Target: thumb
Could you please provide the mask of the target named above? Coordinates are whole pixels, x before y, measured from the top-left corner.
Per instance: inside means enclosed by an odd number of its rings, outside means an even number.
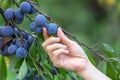
[[[63,32],[61,28],[58,28],[57,36],[58,36],[63,44],[69,44],[70,40],[70,39],[67,38]]]

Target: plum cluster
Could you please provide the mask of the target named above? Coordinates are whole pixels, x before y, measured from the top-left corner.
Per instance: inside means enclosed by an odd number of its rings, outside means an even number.
[[[46,28],[49,35],[55,35],[57,32],[58,27],[55,23],[51,23],[47,24],[47,21],[45,16],[41,14],[38,14],[35,18],[34,22],[31,23],[29,27],[32,32],[41,33],[42,33],[42,28],[45,27]]]
[[[34,40],[34,36],[33,38],[27,31],[19,30],[18,29],[18,28],[11,26],[7,25],[7,26],[0,27],[0,54],[2,54],[4,56],[16,54],[17,57],[19,58],[23,58],[27,55],[27,51],[28,52],[31,45]],[[9,8],[4,11],[4,15],[7,20],[10,21],[8,20],[13,20],[15,24],[19,24],[23,22],[24,18],[24,15],[27,14],[32,14],[36,12],[36,11],[31,5],[31,4],[25,1],[23,2],[22,3],[19,8],[15,10],[11,8]]]
[[[11,8],[6,9],[4,13],[5,18],[8,20],[12,20],[17,24],[18,24],[22,23],[24,19],[24,15],[27,13],[28,14],[32,14],[36,12],[34,8],[30,5],[31,4],[27,2],[23,2],[20,6],[21,7],[15,10]]]
[[[27,55],[27,51],[29,51],[29,49],[33,41],[34,41],[34,37],[32,37],[29,33],[25,31],[21,31],[16,28],[14,28],[10,26],[3,26],[5,27],[0,27],[0,54],[4,56],[6,56],[16,54],[17,57],[19,58],[23,58]]]

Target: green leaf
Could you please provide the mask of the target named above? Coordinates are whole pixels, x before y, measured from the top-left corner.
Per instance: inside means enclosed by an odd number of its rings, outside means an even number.
[[[106,55],[112,58],[113,57],[115,57],[115,54],[113,54],[114,52],[113,48],[108,44],[104,43],[103,45],[105,49],[106,50],[102,50]]]
[[[2,0],[1,7],[4,9],[6,9],[11,6],[12,2],[12,0],[4,0],[3,2]]]
[[[0,80],[6,80],[7,75],[6,64],[3,56],[0,55]]]
[[[28,70],[27,69],[27,65],[25,60],[24,60],[19,70],[19,73],[17,77],[18,77],[18,79],[22,80],[26,75]]]
[[[108,51],[112,53],[115,51],[113,49],[109,44],[103,43],[103,45],[107,51]]]
[[[111,78],[113,79],[111,80],[116,80],[117,75],[117,71],[114,69],[110,63],[107,63],[107,67],[106,74]]]
[[[32,46],[30,48],[29,53],[35,56],[37,56],[35,55],[39,52],[38,51],[37,47],[36,42],[33,42]],[[38,46],[39,46],[39,45],[38,44]]]
[[[22,0],[13,0],[17,3],[21,1]]]
[[[105,61],[104,61],[100,62],[100,63],[98,67],[99,70],[106,74],[107,64]]]
[[[10,63],[9,67],[10,71],[14,72],[12,71],[16,70],[14,69],[17,62],[18,62],[18,58],[14,55],[12,56],[10,56],[9,60],[10,58],[10,62],[9,65]]]
[[[7,79],[5,80],[14,80],[17,75],[17,73],[15,72],[13,72],[9,69],[7,69]]]

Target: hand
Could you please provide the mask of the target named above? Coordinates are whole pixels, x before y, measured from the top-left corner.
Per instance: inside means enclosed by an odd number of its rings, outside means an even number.
[[[95,66],[92,65],[87,56],[83,50],[78,44],[71,40],[66,37],[62,31],[61,28],[58,28],[57,36],[59,37],[50,37],[47,33],[47,32],[46,28],[43,28],[43,34],[45,41],[42,45],[45,50],[48,54],[55,67],[62,68],[72,71],[74,71],[75,72],[85,80],[111,80],[111,79],[98,70]]]
[[[58,28],[57,36],[59,37],[50,37],[47,33],[47,31],[45,27],[43,30],[43,33],[45,41],[42,45],[45,50],[48,54],[55,67],[58,67],[63,68],[68,70],[77,72],[79,68],[80,72],[81,71],[85,69],[87,65],[87,64],[89,61],[85,53],[81,47],[76,43],[66,37],[62,31],[61,28]]]

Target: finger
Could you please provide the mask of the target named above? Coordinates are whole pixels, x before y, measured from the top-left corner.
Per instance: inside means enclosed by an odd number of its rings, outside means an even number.
[[[61,28],[58,28],[58,32],[57,33],[58,37],[60,37],[62,43],[65,44],[69,44],[70,40],[66,37]]]
[[[42,45],[43,47],[44,48],[45,48],[49,45],[59,42],[60,42],[60,38],[56,37],[52,37],[48,38],[45,42],[44,41]]]
[[[46,41],[49,37],[48,32],[47,34],[47,29],[45,28],[43,28],[43,36]]]
[[[51,52],[49,53],[54,52],[52,51],[62,48],[60,49],[64,49],[68,48],[64,45],[59,43],[55,43],[46,47],[47,51]]]
[[[53,59],[55,59],[61,54],[68,54],[70,52],[68,50],[64,49],[58,49],[52,52],[54,53],[51,55],[53,55]]]

